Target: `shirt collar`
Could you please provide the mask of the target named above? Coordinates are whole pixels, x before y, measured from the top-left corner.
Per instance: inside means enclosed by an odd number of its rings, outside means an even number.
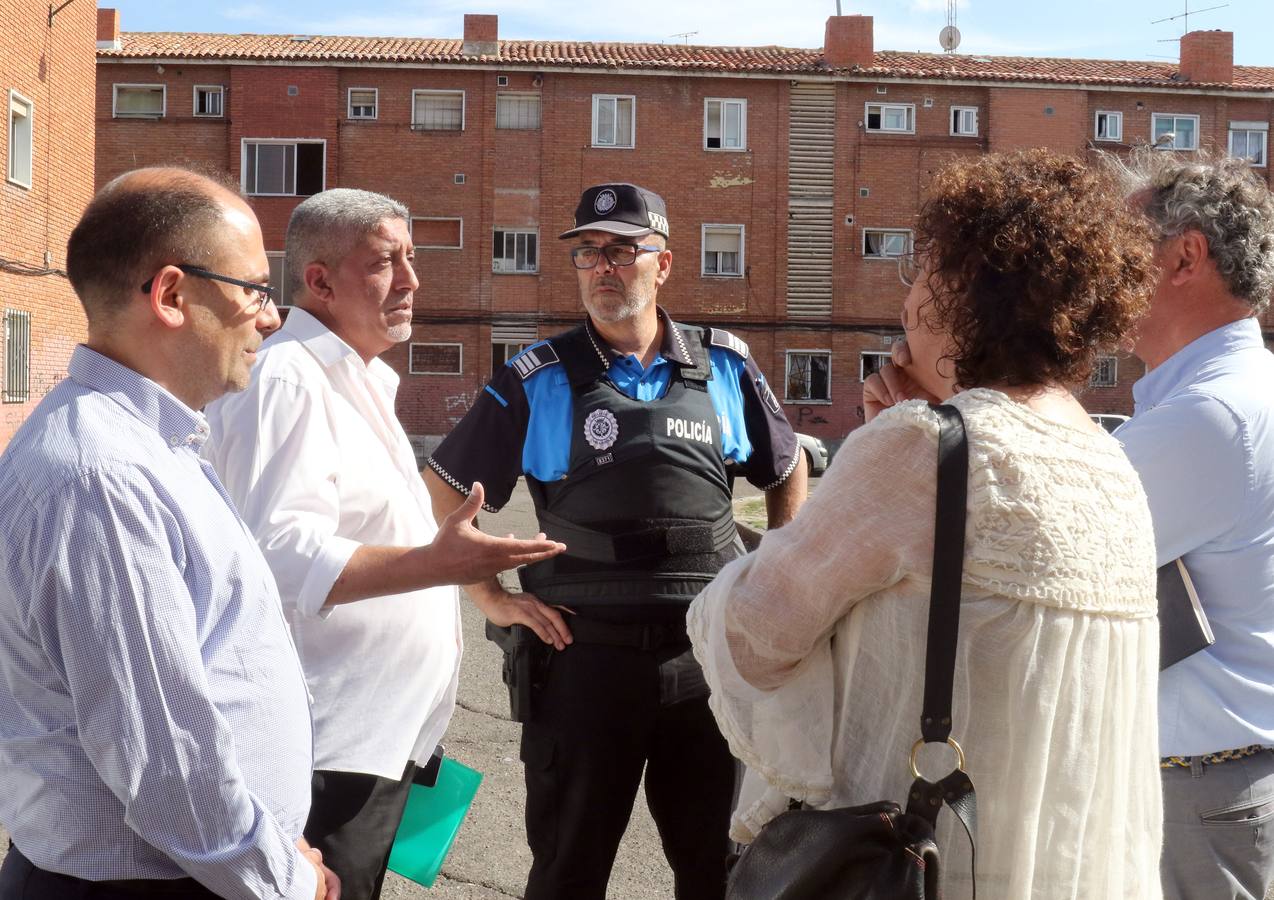
[[[301,343],[326,369],[344,362],[394,387],[399,384],[399,377],[390,366],[378,357],[366,364],[354,349],[312,314],[297,306],[289,310],[287,317],[280,330]]]
[[[1154,407],[1186,385],[1195,382],[1205,367],[1213,360],[1227,356],[1239,350],[1264,347],[1260,326],[1255,316],[1234,321],[1201,336],[1179,350],[1136,382],[1133,387],[1133,396],[1138,411]]]
[[[693,367],[695,363],[682,333],[666,311],[657,305],[657,314],[664,327],[664,331],[659,354],[665,359],[683,366]],[[586,318],[585,327],[594,350],[602,362],[608,366],[615,359],[626,355],[609,346],[593,326],[590,318]]]
[[[74,350],[68,366],[69,377],[82,386],[106,395],[140,421],[157,432],[170,447],[191,446],[197,453],[209,436],[209,426],[203,414],[190,408],[156,382],[84,345],[79,345]]]

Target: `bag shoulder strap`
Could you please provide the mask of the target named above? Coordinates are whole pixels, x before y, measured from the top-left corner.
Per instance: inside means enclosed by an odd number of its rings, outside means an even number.
[[[961,822],[969,839],[972,853],[976,854],[976,797],[971,780],[963,770],[965,759],[959,745],[951,739],[953,682],[957,652],[967,511],[968,447],[963,418],[956,408],[946,404],[933,407],[940,424],[937,466],[937,482],[933,565],[926,645],[924,692],[921,719],[921,738],[912,749],[911,766],[914,781],[909,792],[907,811],[920,816],[934,825],[943,805],[949,806]],[[957,767],[947,776],[933,783],[921,777],[915,766],[916,753],[923,743],[949,743],[958,755]],[[974,889],[976,897],[976,870],[974,866]]]

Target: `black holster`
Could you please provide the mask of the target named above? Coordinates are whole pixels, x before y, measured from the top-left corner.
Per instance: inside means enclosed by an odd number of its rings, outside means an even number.
[[[531,721],[534,690],[542,686],[548,655],[551,650],[529,627],[516,624],[506,628],[497,626],[488,620],[485,625],[485,635],[503,651],[502,680],[509,690],[511,720],[517,722]]]

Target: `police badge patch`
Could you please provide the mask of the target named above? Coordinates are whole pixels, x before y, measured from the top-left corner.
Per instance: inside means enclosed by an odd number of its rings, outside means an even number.
[[[606,189],[598,193],[594,203],[594,209],[597,214],[604,215],[610,212],[617,205],[617,197],[614,191]]]
[[[584,435],[590,446],[597,450],[607,450],[617,441],[619,430],[617,418],[607,409],[596,409],[589,413],[584,422]]]

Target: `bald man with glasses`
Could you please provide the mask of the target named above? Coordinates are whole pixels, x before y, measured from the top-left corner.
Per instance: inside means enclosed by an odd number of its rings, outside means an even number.
[[[88,341],[74,350],[66,378],[39,403],[0,459],[0,817],[14,841],[0,871],[0,898],[127,900],[140,897],[335,900],[340,884],[301,835],[310,807],[312,736],[305,682],[269,568],[214,472],[199,456],[210,430],[202,409],[224,393],[244,390],[264,335],[279,327],[258,220],[236,190],[182,169],[143,169],[113,179],[91,201],[67,244],[67,271],[88,318]]]

